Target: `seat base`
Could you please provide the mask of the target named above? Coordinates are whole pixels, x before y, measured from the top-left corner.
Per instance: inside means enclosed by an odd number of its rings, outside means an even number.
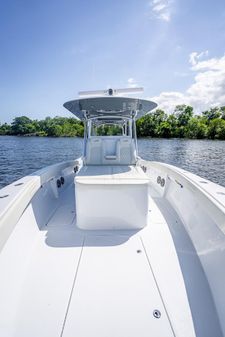
[[[98,229],[138,229],[142,228],[147,224],[148,214],[148,180],[146,175],[139,167],[133,166],[84,166],[75,178],[76,202],[77,222],[77,226],[83,229],[95,230]]]

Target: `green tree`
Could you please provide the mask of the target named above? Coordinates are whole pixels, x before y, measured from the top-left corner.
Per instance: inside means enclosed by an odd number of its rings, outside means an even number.
[[[11,133],[11,126],[9,124],[5,123],[2,125],[0,125],[0,135],[10,135]]]
[[[187,126],[189,121],[193,116],[193,107],[185,105],[177,105],[175,108],[175,109],[174,113],[177,119],[177,127],[175,132],[175,136],[178,137],[182,138],[186,136],[185,135],[187,131]]]
[[[152,114],[148,114],[137,121],[137,132],[138,136],[145,137],[154,137],[155,135],[155,122],[153,116],[152,118]]]
[[[178,121],[176,115],[173,113],[169,115],[167,119],[167,122],[170,124],[171,128],[171,137],[176,137],[176,133],[178,126]]]
[[[218,107],[213,107],[215,108],[210,108],[210,110],[203,111],[202,114],[202,115],[205,119],[208,124],[211,120],[220,118],[222,114],[221,111],[222,110]]]
[[[172,137],[172,128],[171,124],[170,124],[167,119],[167,121],[162,121],[164,122],[160,123],[159,128],[158,127],[160,137],[164,138],[168,138]]]
[[[202,119],[195,116],[196,117],[192,117],[189,121],[187,127],[185,131],[185,137],[190,138],[195,138],[199,139],[206,138],[208,130],[208,128],[207,126]]]
[[[32,133],[34,129],[31,127],[32,123],[32,120],[25,116],[20,116],[22,117],[18,117],[14,118],[13,123],[12,121],[12,126],[11,131],[12,129],[12,134],[17,135],[22,135]]]
[[[221,113],[221,117],[224,121],[225,119],[225,106],[222,106],[220,109]]]
[[[225,120],[224,120],[220,118],[216,118],[216,119],[211,120],[209,124],[208,137],[212,139],[218,139],[225,140]]]
[[[48,136],[57,137],[63,136],[62,135],[62,126],[60,125],[55,124],[51,125],[48,129]]]
[[[145,136],[156,137],[160,137],[162,132],[161,123],[165,122],[167,118],[166,114],[163,110],[157,109],[155,112],[148,114],[137,121],[137,132],[138,136],[145,137]]]
[[[175,113],[177,118],[178,124],[178,126],[186,126],[191,118],[193,117],[193,107],[185,105],[177,105],[175,108]]]

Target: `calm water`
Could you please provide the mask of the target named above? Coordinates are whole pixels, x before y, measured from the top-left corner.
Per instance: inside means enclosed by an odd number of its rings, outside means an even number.
[[[79,138],[49,138],[27,137],[14,137],[0,136],[0,188],[14,181],[43,167],[62,161],[71,160],[79,157],[82,153],[83,140]],[[171,139],[138,139],[139,150],[139,154],[143,159],[159,161],[172,164],[190,171],[225,186],[225,141],[195,140]]]

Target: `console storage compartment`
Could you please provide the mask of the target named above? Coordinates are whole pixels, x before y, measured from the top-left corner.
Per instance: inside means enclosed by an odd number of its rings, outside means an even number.
[[[140,229],[147,225],[148,213],[148,178],[140,167],[132,166],[84,166],[80,171],[75,178],[75,193],[77,221],[77,226],[82,229],[94,230],[107,229]]]

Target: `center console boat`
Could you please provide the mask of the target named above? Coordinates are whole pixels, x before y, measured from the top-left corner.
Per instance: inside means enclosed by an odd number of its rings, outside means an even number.
[[[60,163],[40,170],[13,183],[0,190],[0,337],[92,337],[138,337],[221,337],[225,335],[225,188],[182,169],[162,163],[143,160],[138,155],[135,121],[155,108],[156,104],[150,101],[122,96],[127,90],[111,90],[83,93],[81,97],[63,105],[85,124],[83,156],[73,161]]]

